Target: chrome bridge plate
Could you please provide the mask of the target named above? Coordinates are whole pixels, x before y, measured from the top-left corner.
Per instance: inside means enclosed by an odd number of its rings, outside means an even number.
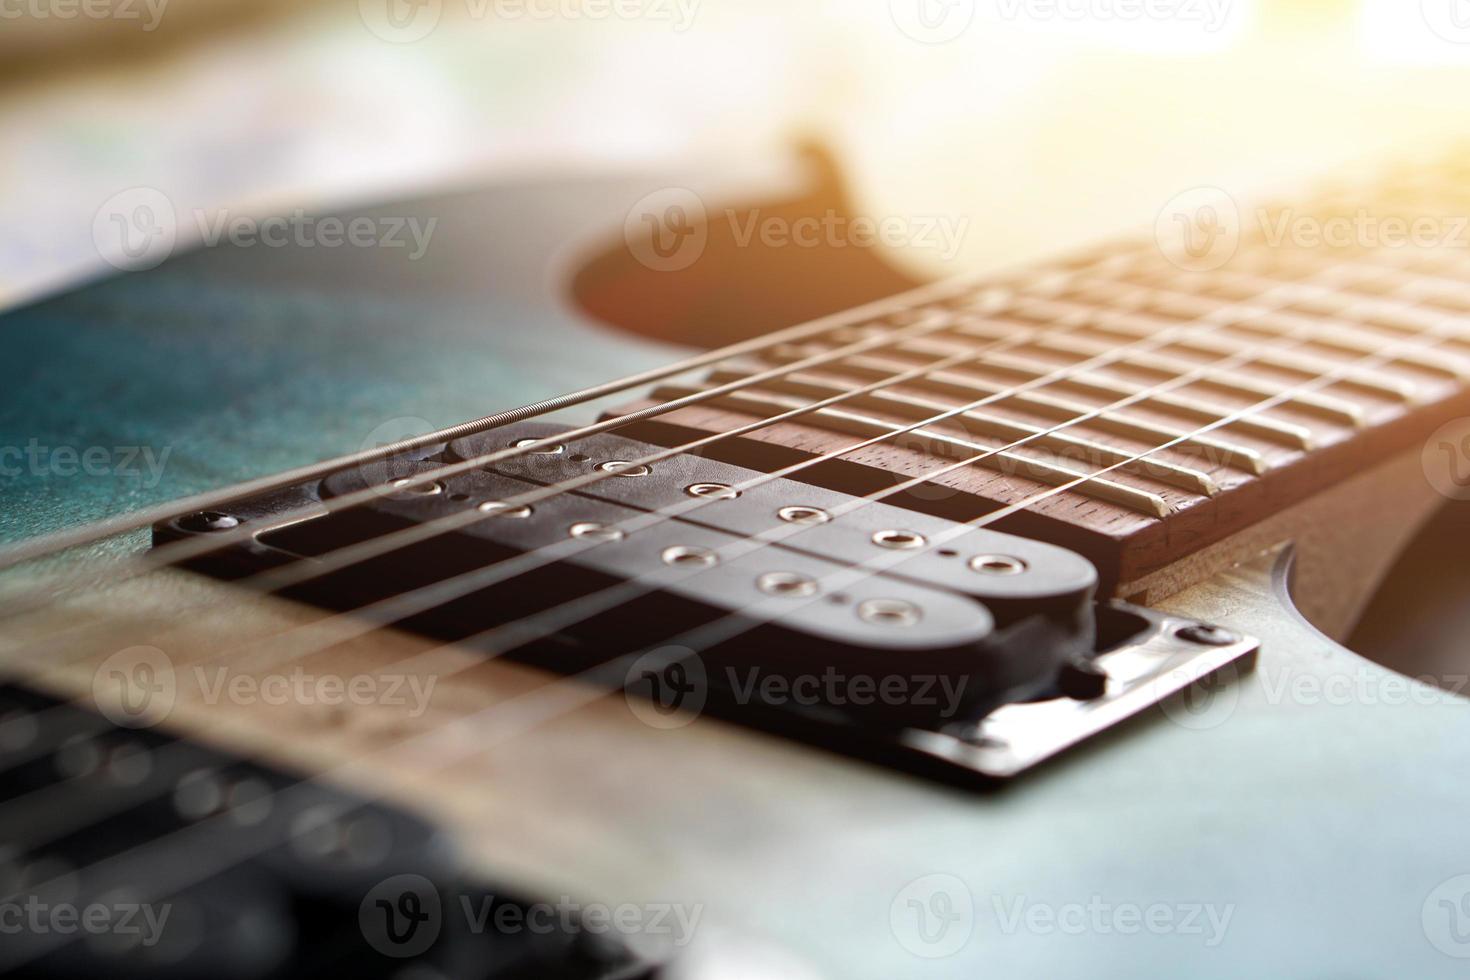
[[[1149,619],[1151,626],[1091,661],[1107,679],[1101,695],[1084,700],[1065,697],[1004,705],[974,724],[950,727],[942,732],[907,730],[900,738],[907,748],[938,763],[996,779],[1007,779],[1043,762],[1091,736],[1156,706],[1186,728],[1203,713],[1199,700],[1218,696],[1255,667],[1259,646],[1258,640],[1116,601],[1108,609]]]

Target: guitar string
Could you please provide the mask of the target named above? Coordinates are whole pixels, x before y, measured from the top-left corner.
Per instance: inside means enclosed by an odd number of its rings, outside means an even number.
[[[333,616],[237,647],[231,647],[208,658],[206,664],[254,647],[268,641],[277,641],[339,622],[387,625],[413,613],[442,604],[436,597],[445,593],[457,597],[577,553],[600,542],[577,542],[569,545],[570,539],[428,586],[384,600],[369,607]],[[772,474],[763,474],[734,489],[742,491],[807,467],[907,433],[1025,389],[1040,386],[1055,378],[1061,378],[1111,362],[1142,350],[1163,345],[1187,327],[1166,329],[1155,336],[1109,353],[1058,369],[1028,383],[944,412],[932,417],[809,460],[805,460]],[[1260,351],[1286,348],[1311,341],[1310,335],[1291,344],[1267,343],[1244,349],[1229,357],[1206,363],[1192,371],[1159,385],[1144,389],[1134,395],[1095,409],[1011,443],[995,447],[979,457],[975,461],[1002,453],[1093,418],[1107,411],[1128,405],[1190,382],[1210,371],[1222,369],[1238,363],[1247,363]],[[352,561],[327,562],[328,567],[318,568],[309,562],[299,561],[285,568],[306,567],[307,574],[293,577],[300,580],[329,572],[364,559],[354,545],[322,556],[326,559],[352,552]],[[1291,282],[1266,289],[1252,299],[1251,309],[1266,309],[1262,302],[1275,292],[1286,292],[1289,300],[1304,290],[1324,289],[1328,286]],[[950,361],[971,356],[979,357],[989,348],[1014,345],[1014,341],[956,355],[941,362],[922,365],[887,380],[890,385],[912,375],[940,370]],[[692,500],[647,515],[647,520],[634,522],[640,528],[661,518],[668,519],[700,506],[719,502],[708,500]],[[380,611],[385,606],[396,608],[404,605],[410,606],[407,612],[393,614],[394,618],[386,620],[368,620],[362,613],[369,611]],[[778,418],[807,412],[839,399],[835,396],[784,414]],[[414,598],[433,594],[437,599],[427,606],[414,607]],[[1227,304],[1212,312],[1212,316],[1233,311],[1239,304]],[[535,497],[525,496],[526,503],[552,495],[550,491],[540,491]],[[891,492],[862,498],[862,502],[881,500]],[[234,584],[262,588],[254,578]],[[369,542],[380,545],[395,536],[391,534]],[[277,569],[260,574],[257,578],[270,579]],[[464,526],[482,518],[473,518],[469,521],[460,520],[455,526]],[[863,389],[843,394],[848,398],[861,394]],[[456,515],[420,527],[454,520]],[[37,643],[49,643],[55,635],[41,638]],[[619,524],[625,532],[632,530],[633,524]],[[534,561],[541,552],[546,552],[545,561]],[[318,646],[299,656],[305,657],[318,650]],[[278,581],[269,586],[272,590],[281,587]],[[789,529],[790,534],[799,533],[803,528]],[[720,437],[714,436],[699,441],[710,442]],[[328,640],[327,645],[350,638]],[[1289,339],[1294,335],[1290,333],[1276,339]],[[68,664],[63,663],[55,668],[63,671]],[[522,498],[511,498],[510,503],[519,503]],[[1293,333],[1307,333],[1304,328]],[[88,656],[84,651],[78,659]]]
[[[193,884],[254,856],[250,852],[200,873],[203,851],[195,851],[196,860],[167,862],[152,853],[178,838],[206,833],[202,829],[227,820],[231,812],[227,810],[95,862],[83,868],[39,883],[30,894],[39,896],[42,890],[65,887],[69,878],[100,874],[99,869],[126,867],[129,861],[143,863],[155,868],[168,867],[172,870],[188,869],[187,880],[180,882],[176,878],[160,885],[155,880],[150,895],[174,895]],[[1131,458],[1137,461],[1188,438],[1213,431],[1240,419],[1278,405],[1298,393],[1316,390],[1341,378],[1349,369],[1383,365],[1392,360],[1397,352],[1408,350],[1431,350],[1453,337],[1436,336],[1432,343],[1427,340],[1406,340],[1391,345],[1383,351],[1346,364],[1317,378],[1292,387]],[[274,791],[253,801],[300,795],[315,782],[372,759],[432,740],[444,739],[446,732],[489,719],[490,714],[504,715],[505,703],[501,702],[413,736],[386,749],[362,754],[283,790]],[[605,696],[610,692],[588,682],[589,675],[607,672],[611,666],[620,666],[630,658],[623,658],[610,664],[604,664],[578,675],[553,681],[521,697],[544,697],[547,693],[558,694],[564,689],[576,692],[576,684],[586,688],[569,710]],[[1063,484],[1015,503],[937,536],[931,546],[940,545],[957,536],[985,526],[1001,517],[1033,506],[1037,503],[1071,489],[1071,485]],[[477,732],[472,746],[466,755],[463,741],[457,746],[462,758],[450,760],[458,763],[508,739],[486,745],[481,732]],[[9,959],[10,968],[45,954],[47,943],[43,942],[40,949],[28,952],[19,960],[0,952],[0,962]],[[927,547],[913,552],[895,553],[887,568],[931,549]],[[742,614],[733,614],[690,632],[702,632],[725,621],[742,621]],[[222,840],[212,840],[210,857],[217,859],[226,849]],[[351,805],[350,813],[380,797],[368,796]],[[236,825],[233,834],[225,838],[232,843],[242,841],[245,836]],[[137,876],[129,877],[125,874],[118,877],[137,892]],[[430,772],[445,768],[442,757],[435,756]],[[844,569],[829,578],[861,572],[863,565],[853,569]],[[559,718],[559,713],[538,719],[537,725]],[[1112,465],[1099,472],[1107,472],[1125,465],[1129,459]],[[515,731],[509,737],[513,738],[533,730],[534,726]],[[280,841],[273,841],[255,853],[261,853],[279,845]],[[1098,475],[1091,474],[1072,482],[1079,484]],[[363,791],[354,788],[354,796],[364,797]],[[75,937],[61,936],[62,945]],[[420,776],[426,770],[415,768],[414,772]],[[340,820],[343,814],[339,811],[333,818]],[[55,939],[54,934],[47,934],[46,940]],[[1441,323],[1447,323],[1452,318],[1441,318]],[[794,607],[788,604],[782,607],[787,611]],[[798,599],[803,603],[813,601]]]

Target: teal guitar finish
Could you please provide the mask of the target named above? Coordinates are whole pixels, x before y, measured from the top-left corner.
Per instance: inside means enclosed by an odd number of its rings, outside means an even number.
[[[1265,977],[1357,980],[1464,976],[1470,968],[1470,712],[1463,701],[1400,678],[1326,639],[1292,612],[1278,554],[1267,554],[1169,599],[1169,609],[1236,628],[1264,641],[1256,672],[1130,723],[993,795],[957,791],[704,719],[681,731],[654,732],[622,715],[585,713],[520,738],[497,758],[495,797],[478,852],[525,880],[609,901],[698,902],[705,937],[723,942],[732,972],[743,955],[762,965],[728,976],[923,978]],[[597,329],[558,288],[576,255],[622,227],[627,208],[656,182],[534,184],[443,197],[373,214],[440,218],[427,257],[415,264],[397,252],[223,247],[179,256],[151,272],[119,275],[0,317],[6,361],[0,440],[6,451],[0,537],[13,541],[510,408],[676,359],[683,350]],[[101,448],[112,469],[97,475],[65,473],[58,447]],[[129,447],[152,450],[156,474],[135,454],[120,473]]]
[[[595,228],[617,235],[628,204],[658,184],[628,180],[533,184],[432,198],[408,205],[345,214],[434,222],[426,254],[411,261],[412,248],[278,248],[224,244],[183,254],[150,271],[117,274],[72,292],[0,316],[8,370],[0,405],[0,488],[0,540],[13,541],[458,423],[678,359],[685,350],[600,329],[555,288],[551,273],[575,257],[575,233]]]

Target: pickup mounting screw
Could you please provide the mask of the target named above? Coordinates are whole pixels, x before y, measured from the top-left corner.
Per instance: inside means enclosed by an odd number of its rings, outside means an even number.
[[[723,500],[734,499],[740,496],[740,492],[727,485],[718,483],[697,483],[686,487],[686,493],[692,497]]]
[[[418,496],[431,496],[438,495],[444,492],[444,486],[438,482],[417,482],[412,478],[403,478],[392,481],[390,485],[394,491],[393,496],[399,498],[410,498]]]
[[[239,519],[223,513],[210,511],[206,511],[186,516],[178,521],[178,525],[184,530],[194,532],[214,532],[226,530],[236,527],[241,523]]]
[[[604,541],[615,541],[622,540],[626,535],[621,529],[596,522],[580,522],[570,526],[569,535],[574,538],[578,539]]]
[[[1019,574],[1025,571],[1028,566],[1023,560],[1011,556],[986,554],[975,557],[968,563],[971,569],[982,574],[1007,576]]]
[[[635,464],[628,461],[612,460],[601,463],[596,467],[599,471],[611,473],[620,477],[631,478],[648,476],[652,471],[648,466],[641,464]]]
[[[808,525],[816,525],[829,522],[832,518],[828,512],[818,507],[801,505],[794,505],[781,508],[778,512],[778,517],[782,520],[789,523]]]
[[[809,577],[791,572],[770,572],[759,577],[756,584],[760,590],[768,594],[789,597],[804,597],[814,595],[817,591],[817,583]]]
[[[862,602],[858,607],[858,616],[866,622],[879,625],[903,627],[914,626],[920,620],[920,610],[914,604],[904,600],[888,599],[872,599]]]
[[[669,566],[697,567],[711,567],[717,563],[718,557],[714,552],[706,548],[694,546],[675,546],[664,549],[660,558]]]
[[[912,550],[922,547],[927,543],[924,536],[912,531],[891,529],[876,532],[872,537],[872,541],[879,546],[895,550]]]
[[[558,443],[544,444],[539,448],[532,450],[529,455],[561,455],[565,450],[565,445]],[[513,448],[523,448],[542,441],[537,439],[521,439],[511,444]]]
[[[498,501],[488,501],[479,505],[478,509],[489,516],[511,519],[525,519],[530,517],[533,512],[532,508],[524,505],[514,506]]]
[[[1179,629],[1176,634],[1179,638],[1192,643],[1209,646],[1227,646],[1238,642],[1242,639],[1238,634],[1221,627],[1203,624],[1192,624]]]

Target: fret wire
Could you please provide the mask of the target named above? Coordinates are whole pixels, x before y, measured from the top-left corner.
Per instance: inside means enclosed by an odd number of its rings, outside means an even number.
[[[1382,398],[1388,398],[1404,403],[1411,403],[1417,399],[1416,386],[1401,379],[1357,374],[1346,375],[1339,384]],[[1297,351],[1290,355],[1276,351],[1268,351],[1257,358],[1258,362],[1272,369],[1311,378],[1335,366],[1333,361]],[[1176,342],[1173,346],[1197,355],[1213,357],[1239,349],[1244,342],[1213,330],[1192,338]],[[1159,325],[1124,327],[1121,318],[1109,318],[1107,323],[1094,326],[1091,331],[1116,340],[1130,341],[1138,337],[1152,334]],[[1316,345],[1321,342],[1315,339],[1312,344]]]
[[[1293,397],[1286,405],[1299,411],[1360,428],[1367,424],[1361,407],[1346,401],[1310,393]],[[1226,372],[1211,370],[1202,375],[1198,384],[1243,397],[1270,395],[1273,389],[1271,385]],[[1159,354],[1133,354],[1122,361],[1123,366],[1157,377],[1170,377],[1190,363]],[[1048,341],[1053,347],[1038,346],[1066,356],[1087,356],[1109,345],[1069,337],[1065,342]]]
[[[1115,462],[1125,459],[1128,454],[1109,445],[1062,433],[1045,434],[1045,428],[975,411],[967,411],[951,420],[961,428],[969,430],[959,422],[973,423],[984,436],[1008,439],[1028,435],[1041,435],[1037,444],[1066,449],[1080,449]],[[952,406],[926,399],[882,391],[849,400],[856,407],[867,407],[913,418],[928,418]],[[1154,462],[1145,467],[1136,468],[1140,475],[1206,496],[1215,496],[1219,488],[1207,474],[1195,469],[1164,462]],[[802,374],[795,374],[776,382],[760,386],[760,390],[767,390],[813,398],[827,397],[842,390],[841,386]],[[742,372],[724,369],[712,373],[712,381],[726,381],[741,376]]]
[[[1035,482],[1056,485],[1086,474],[1065,467],[1028,458],[999,448],[978,464],[1005,473],[1016,471]],[[1159,495],[1108,481],[1100,480],[1080,485],[1093,487],[1092,493],[1085,489],[1080,492],[1159,518],[1167,516],[1171,509]],[[824,427],[855,435],[899,434],[903,426],[840,409],[824,408],[813,410],[809,413],[821,419]],[[774,407],[797,407],[802,403],[792,399],[741,393],[719,397],[714,403],[745,414],[758,414]],[[935,445],[984,452],[990,448],[920,427],[907,433]],[[1038,441],[1051,434],[1041,429],[1030,434]],[[680,386],[670,389],[673,393],[694,390]]]
[[[1090,422],[1091,426],[1146,443],[1184,436],[1186,431],[1134,418],[1118,412],[1104,412]],[[1005,392],[1004,387],[948,371],[934,371],[915,381],[906,383],[905,387],[929,390],[959,398],[967,398],[977,393],[994,394]],[[1219,458],[1225,463],[1258,476],[1266,471],[1265,459],[1256,450],[1209,437],[1190,438],[1186,444],[1194,449]],[[1091,408],[1086,403],[1067,400],[1038,390],[1011,395],[998,404],[1013,402],[1031,413],[1064,420],[1083,414]],[[894,372],[893,364],[871,355],[857,355],[840,361],[834,368],[842,373],[862,377],[883,376]]]
[[[1238,420],[1234,427],[1263,439],[1294,450],[1307,451],[1315,447],[1311,432],[1302,425],[1262,417]],[[1196,398],[1185,398],[1166,393],[1156,393],[1144,400],[1144,404],[1157,406],[1166,411],[1196,419],[1213,419],[1227,416],[1230,410]],[[1073,375],[1054,383],[1056,387],[1085,391],[1094,397],[1113,398],[1147,389],[1129,382],[1090,375]],[[1009,355],[988,357],[983,369],[1028,378],[1038,376],[1046,371],[1049,365]],[[906,342],[895,345],[898,349],[917,352],[949,350],[937,341],[927,340],[922,342]]]

